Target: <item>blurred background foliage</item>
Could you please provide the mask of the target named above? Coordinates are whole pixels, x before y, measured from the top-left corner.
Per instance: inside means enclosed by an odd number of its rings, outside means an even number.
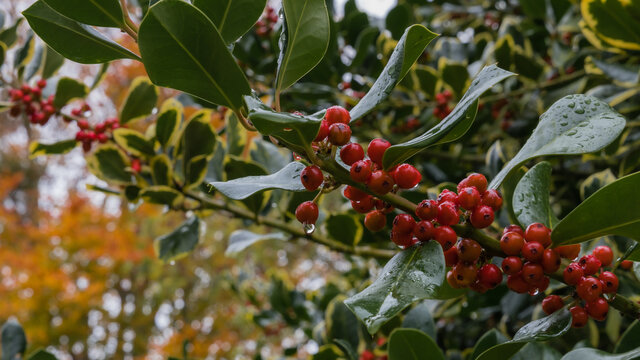
[[[379,261],[339,254],[309,243],[269,240],[231,256],[224,255],[229,236],[236,229],[266,230],[216,213],[207,214],[204,235],[193,253],[165,264],[155,257],[152,239],[171,230],[184,220],[184,213],[166,211],[162,206],[129,204],[119,198],[86,191],[86,185],[105,185],[86,171],[80,149],[57,158],[29,159],[28,145],[32,140],[71,138],[75,129],[56,122],[37,128],[1,113],[0,128],[0,322],[14,318],[24,326],[31,350],[43,346],[63,359],[144,358],[268,359],[297,358],[333,359],[346,357],[339,343],[344,340],[361,353],[370,349],[372,358],[384,358],[387,337],[395,326],[415,327],[431,335],[451,359],[469,358],[476,341],[493,328],[509,335],[531,319],[541,317],[540,296],[532,297],[508,292],[504,285],[483,295],[472,293],[445,301],[424,301],[385,325],[376,338],[371,338],[341,301],[365,287],[380,268]],[[408,139],[440,122],[436,94],[449,89],[454,95],[452,108],[481,67],[495,63],[520,75],[504,82],[482,98],[476,123],[460,141],[431,148],[413,159],[423,174],[424,184],[407,196],[420,199],[473,170],[492,176],[517,152],[547,107],[567,94],[587,93],[605,100],[629,119],[623,136],[602,153],[552,160],[554,213],[561,217],[601,186],[640,168],[640,100],[638,39],[610,34],[597,1],[544,0],[496,1],[397,0],[382,19],[367,12],[379,5],[376,1],[326,1],[332,16],[330,47],[322,63],[282,95],[283,110],[313,113],[334,104],[353,106],[373,84],[406,27],[417,22],[440,34],[384,104],[355,125],[354,133],[362,143],[381,135],[395,144]],[[265,14],[261,22],[232,49],[260,97],[270,99],[277,65],[279,24]],[[43,42],[28,40],[32,34],[25,22],[17,23],[18,15],[31,1],[4,1],[0,38],[4,63],[1,70],[4,99],[7,86],[15,86],[17,69],[26,69]],[[595,323],[544,344],[528,344],[517,356],[528,359],[556,359],[574,347],[591,346],[610,351],[631,323],[612,310],[606,323]],[[142,64],[127,60],[114,62],[89,99],[97,119],[116,115],[134,78],[145,75]],[[369,233],[337,194],[325,198],[326,232],[342,241],[389,245],[387,235]],[[264,164],[264,141],[232,128],[223,108],[212,113],[211,123],[225,137],[229,153]],[[91,83],[100,72],[100,66],[82,66],[68,62],[58,72]],[[161,89],[158,103],[175,96],[184,104],[186,117],[207,104],[169,89]],[[621,291],[638,301],[638,283],[631,272],[623,278]],[[288,211],[309,194],[286,197],[274,192],[272,200]],[[629,248],[627,239],[608,237],[591,242],[611,244],[619,255]],[[135,52],[136,44],[113,30],[110,35]],[[141,0],[130,8],[141,18],[149,2]],[[357,229],[347,237],[340,233],[346,221]],[[503,210],[498,223],[509,224],[511,214]],[[133,125],[143,132],[151,122],[149,118]],[[293,157],[291,153],[281,153],[283,162]]]

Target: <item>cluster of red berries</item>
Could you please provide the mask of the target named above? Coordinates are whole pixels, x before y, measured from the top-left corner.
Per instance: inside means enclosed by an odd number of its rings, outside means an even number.
[[[261,37],[265,38],[269,36],[272,32],[275,25],[278,21],[279,18],[277,12],[276,14],[275,9],[270,6],[267,6],[263,15],[261,19],[257,21],[256,26],[256,34]]]
[[[616,275],[609,271],[602,271],[603,267],[611,266],[613,259],[613,252],[609,246],[597,246],[591,254],[585,255],[576,262],[570,263],[563,272],[564,283],[576,287],[575,295],[585,303],[584,307],[579,305],[577,300],[570,309],[572,316],[572,326],[577,328],[585,326],[589,316],[596,320],[601,321],[605,320],[609,309],[609,305],[606,299],[601,296],[605,294],[616,294],[618,287],[619,281]],[[559,295],[549,295],[542,301],[542,308],[548,315],[564,307],[564,300]]]
[[[434,108],[433,113],[434,116],[440,119],[443,119],[451,113],[451,109],[448,103],[452,99],[453,95],[451,91],[447,89],[442,92],[435,95],[435,98],[437,106]]]
[[[86,118],[91,109],[88,104],[84,103],[80,107],[72,109],[71,114],[79,119],[75,120],[79,129],[75,136],[76,141],[81,142],[85,152],[89,152],[91,150],[93,142],[106,143],[111,137],[110,133],[121,126],[118,118],[111,118],[101,123],[92,126]],[[73,121],[73,118],[65,117],[65,121]]]
[[[13,104],[10,110],[10,115],[16,117],[24,113],[29,116],[29,121],[33,124],[45,125],[52,116],[56,115],[58,111],[53,104],[53,95],[44,100],[42,93],[42,89],[46,87],[47,83],[46,79],[40,79],[33,88],[27,84],[23,84],[19,89],[9,89],[9,95]]]

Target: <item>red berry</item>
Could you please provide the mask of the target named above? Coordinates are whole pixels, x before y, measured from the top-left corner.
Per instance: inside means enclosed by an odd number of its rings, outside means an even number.
[[[402,189],[410,189],[416,186],[422,179],[420,172],[414,167],[408,164],[402,164],[398,166],[393,175],[395,183]]]
[[[573,244],[575,245],[570,245],[560,246],[556,248],[555,249],[558,254],[563,258],[565,258],[571,260],[575,260],[578,256],[580,252],[581,248],[580,244]]]
[[[455,204],[451,202],[443,202],[438,205],[438,211],[437,220],[440,225],[453,225],[458,223],[459,219],[458,210]]]
[[[482,194],[487,190],[488,184],[486,177],[484,175],[477,173],[473,173],[468,176],[465,180],[467,181],[464,183],[468,186],[473,186]]]
[[[526,228],[525,234],[525,238],[527,242],[537,242],[541,244],[546,248],[551,244],[551,230],[543,224],[539,223],[533,223]]]
[[[563,279],[566,284],[571,285],[577,285],[582,277],[585,276],[581,266],[577,263],[570,263],[565,269],[563,273]]]
[[[374,205],[374,201],[372,196],[368,196],[358,201],[351,201],[352,208],[357,212],[362,213],[367,213],[373,209]]]
[[[89,128],[89,124],[87,120],[83,119],[81,119],[77,121],[77,124],[80,129],[85,130]]]
[[[445,252],[455,245],[457,239],[457,235],[451,227],[447,226],[437,226],[434,231],[434,238],[442,247]]]
[[[455,289],[461,288],[463,287],[459,284],[458,283],[455,277],[453,270],[449,270],[446,275],[446,279],[450,286]]]
[[[480,283],[490,288],[494,288],[502,282],[502,273],[496,265],[492,264],[486,264],[480,268],[478,272],[478,279]]]
[[[108,140],[108,136],[106,134],[102,133],[101,133],[97,135],[97,140],[101,143],[106,143]]]
[[[572,317],[572,322],[571,326],[574,328],[580,328],[585,326],[587,322],[588,318],[588,315],[585,309],[579,306],[575,306],[570,308],[570,310]]]
[[[618,277],[614,273],[607,271],[605,271],[600,274],[598,278],[601,282],[602,286],[602,293],[616,293],[619,283]]]
[[[543,246],[539,243],[535,242],[525,243],[522,249],[522,256],[527,260],[531,262],[536,263],[541,262],[542,258],[543,258],[544,250]]]
[[[386,216],[381,210],[375,210],[370,212],[365,216],[364,223],[366,228],[372,232],[376,232],[382,230],[386,225]]]
[[[493,223],[494,219],[494,212],[492,208],[488,206],[482,205],[474,209],[471,213],[470,217],[470,221],[473,227],[480,229],[485,228],[489,226]]]
[[[540,264],[532,263],[527,263],[523,264],[522,272],[522,276],[525,281],[530,284],[534,284],[539,282],[543,278],[544,274],[542,266]]]
[[[329,124],[324,120],[322,120],[319,128],[318,133],[314,141],[321,141],[325,139],[328,136],[329,132]]]
[[[346,186],[344,190],[343,195],[348,199],[354,201],[359,201],[369,196],[367,193],[357,188],[350,186]]]
[[[545,297],[542,302],[542,308],[544,312],[548,315],[549,315],[555,312],[560,309],[564,306],[564,303],[561,297],[557,295],[551,295],[546,297]]]
[[[355,162],[351,165],[350,174],[351,179],[357,182],[367,182],[371,176],[372,172],[371,162],[366,160],[360,160]]]
[[[367,185],[371,190],[377,194],[383,195],[391,191],[394,185],[394,181],[388,173],[382,170],[377,170],[372,173],[367,183]]]
[[[458,201],[458,195],[454,192],[447,189],[444,189],[439,195],[437,199],[437,203],[450,202],[456,204]]]
[[[391,145],[388,141],[380,138],[378,138],[373,140],[368,144],[367,153],[370,159],[374,162],[378,164],[382,164],[382,160],[384,153]]]
[[[350,143],[341,148],[340,153],[340,157],[343,162],[348,165],[351,165],[360,160],[364,160],[364,151],[361,145],[357,143]]]
[[[476,267],[472,265],[460,262],[454,266],[452,270],[456,280],[459,285],[463,286],[468,286],[476,280],[477,275],[477,271]]]
[[[329,126],[329,131],[328,138],[331,144],[338,146],[341,146],[346,144],[350,141],[351,137],[351,130],[349,126],[345,124],[341,123],[335,123]]]
[[[459,192],[457,198],[457,204],[461,207],[466,210],[471,210],[475,207],[480,203],[481,198],[480,194],[475,187],[466,187]]]
[[[457,247],[458,251],[458,258],[462,261],[471,263],[477,260],[480,256],[482,251],[482,247],[475,241],[471,239],[462,239]]]
[[[22,90],[14,89],[11,94],[11,97],[12,101],[17,101],[22,99],[24,95],[25,94],[21,91]]]
[[[332,106],[326,110],[325,117],[324,117],[328,124],[331,125],[336,123],[349,124],[351,118],[349,112],[341,106]]]
[[[45,79],[41,79],[37,82],[37,86],[41,89],[45,88],[47,84],[47,81]]]
[[[56,111],[54,107],[50,105],[47,104],[42,107],[43,112],[48,115],[53,115],[55,112]]]
[[[502,197],[497,190],[491,189],[489,189],[482,194],[482,196],[481,200],[482,204],[490,207],[495,211],[497,211],[502,207],[503,201]]]
[[[413,232],[416,224],[415,219],[411,215],[407,214],[399,214],[394,218],[392,231],[398,233],[404,234],[408,234]]]
[[[22,101],[25,103],[29,103],[33,100],[31,96],[29,95],[25,95],[22,97]]]
[[[579,297],[588,302],[596,300],[602,293],[602,286],[601,281],[593,277],[584,277],[580,279],[576,287],[576,291]]]
[[[509,256],[504,259],[501,266],[504,273],[508,275],[512,275],[520,272],[523,266],[522,260],[519,257],[515,256]]]
[[[584,255],[578,262],[582,268],[585,276],[590,275],[592,275],[598,272],[601,267],[601,263],[599,259],[593,255]]]
[[[393,232],[392,230],[391,235],[391,240],[397,245],[404,248],[411,246],[413,238],[412,234],[408,234]]]
[[[133,159],[131,163],[131,167],[134,172],[139,173],[141,170],[141,163],[139,159]],[[93,132],[89,132],[88,135],[91,140],[93,140],[92,137]]]
[[[431,222],[426,220],[422,220],[417,223],[414,228],[414,236],[421,241],[425,242],[433,239],[435,232],[435,227]]]
[[[633,266],[633,262],[629,260],[623,260],[620,264],[620,268],[624,270],[628,270]]]
[[[539,293],[544,292],[548,287],[550,283],[550,281],[549,277],[543,276],[540,281],[536,282],[537,283],[530,284],[529,293],[531,296],[535,296]]]
[[[438,208],[436,200],[422,200],[418,205],[416,209],[416,214],[420,219],[425,220],[432,220],[436,218],[438,213]]]
[[[525,293],[529,291],[529,287],[530,287],[528,283],[524,281],[523,277],[521,272],[515,274],[507,276],[507,287],[511,290],[517,293]]]
[[[613,253],[612,249],[608,246],[597,246],[593,251],[593,255],[600,260],[602,266],[608,266],[612,263],[613,259]]]
[[[315,165],[311,165],[313,166],[308,166],[302,170],[300,177],[302,183],[305,188],[309,191],[313,191],[317,189],[323,182],[323,174],[321,169]]]
[[[500,245],[501,249],[505,254],[510,255],[519,255],[521,251],[524,244],[524,239],[520,233],[514,232],[506,232],[502,237],[500,241]]]
[[[561,262],[560,258],[556,251],[551,249],[546,249],[543,254],[542,261],[542,266],[545,274],[550,274],[554,273],[560,268]]]
[[[524,230],[519,226],[514,224],[510,224],[512,225],[509,225],[503,229],[503,234],[505,234],[509,232],[515,232],[519,234],[524,238],[525,232],[524,234]]]
[[[318,217],[319,212],[317,204],[312,201],[307,201],[302,203],[296,208],[295,215],[298,221],[304,224],[315,224]]]
[[[458,257],[457,248],[454,246],[449,249],[450,250],[444,251],[445,262],[447,267],[451,267],[455,265],[458,261]]]
[[[36,99],[40,97],[41,95],[41,89],[39,88],[32,88],[32,97]]]
[[[375,208],[379,210],[386,214],[387,214],[393,211],[394,210],[394,206],[390,204],[379,199],[376,199],[375,202]]]
[[[609,308],[609,304],[604,298],[598,298],[586,303],[585,309],[590,316],[594,319],[598,321],[605,321]]]

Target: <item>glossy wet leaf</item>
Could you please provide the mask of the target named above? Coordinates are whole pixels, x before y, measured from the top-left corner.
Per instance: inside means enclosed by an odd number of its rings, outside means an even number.
[[[287,236],[283,233],[277,233],[259,234],[246,230],[236,230],[229,235],[229,240],[225,255],[229,256],[238,253],[242,251],[248,247],[258,242],[266,240],[276,240],[287,241]]]
[[[192,216],[172,232],[163,236],[159,237],[154,240],[154,247],[159,258],[165,261],[173,260],[185,256],[195,248],[199,240],[199,232],[200,222],[197,216]]]
[[[346,341],[350,348],[357,349],[360,341],[360,337],[359,334],[361,326],[358,320],[344,303],[346,297],[343,295],[338,295],[330,302],[326,309],[325,314],[326,338],[332,341],[339,340]]]
[[[57,84],[56,91],[53,102],[53,104],[56,108],[60,108],[66,104],[73,99],[78,98],[84,98],[88,93],[88,88],[82,83],[72,78],[64,77],[59,80]]]
[[[226,43],[232,43],[252,28],[263,12],[264,11],[267,0],[194,0],[193,4],[201,10],[214,24],[222,37]]]
[[[388,352],[389,360],[444,360],[445,358],[442,352],[433,339],[426,334],[416,329],[410,329],[398,328],[393,331],[389,339],[388,348]]]
[[[14,320],[6,321],[0,330],[1,346],[2,353],[1,360],[12,360],[18,358],[25,353],[27,345],[27,341],[25,333],[21,325]]]
[[[561,245],[578,243],[605,235],[616,235],[628,237],[640,241],[640,191],[640,172],[619,179],[612,183],[602,188],[588,198],[579,205],[557,224],[552,233],[552,240],[555,245]]]
[[[430,146],[455,140],[463,135],[468,129],[475,118],[477,105],[477,101],[482,94],[496,84],[509,77],[515,75],[508,71],[501,69],[494,65],[490,65],[482,69],[479,74],[475,77],[468,89],[449,115],[439,123],[425,133],[413,139],[403,143],[394,145],[387,149],[384,155],[383,162],[384,167],[388,168],[396,164],[400,163]]]
[[[393,89],[405,76],[427,46],[437,35],[422,25],[415,24],[406,29],[395,48],[382,72],[366,95],[362,98],[354,108],[350,110],[351,122],[359,119],[371,111],[379,104],[388,97]]]
[[[421,246],[415,246],[400,252],[396,255],[386,264],[378,278],[366,289],[346,300],[345,303],[365,325],[370,333],[374,334],[385,323],[413,302],[433,297],[438,287],[443,283],[445,270],[444,257],[441,246],[434,241]]]
[[[227,155],[223,166],[226,182],[250,176],[264,176],[269,174],[262,165],[250,160],[245,160],[239,157],[231,155]],[[242,199],[241,202],[250,210],[256,213],[262,209],[267,199],[268,192],[263,192],[259,191]]]
[[[624,353],[618,354],[612,354],[605,352],[601,350],[590,348],[582,348],[571,351],[566,354],[562,357],[562,360],[632,360],[640,358],[640,347],[638,347],[633,350]]]
[[[126,169],[129,165],[128,157],[119,149],[113,145],[102,145],[93,152],[87,159],[87,166],[92,173],[103,180],[119,184],[125,184],[131,182],[131,176]]]
[[[471,358],[472,360],[477,358],[482,353],[490,348],[503,343],[507,342],[509,340],[501,332],[496,329],[491,329],[483,335],[480,338],[475,344]]]
[[[128,152],[135,156],[141,157],[142,156],[153,156],[155,153],[152,143],[146,139],[142,133],[128,128],[117,128],[113,133],[113,138],[116,143]]]
[[[77,143],[75,139],[71,139],[67,140],[64,140],[53,143],[43,143],[36,141],[32,142],[29,146],[29,154],[30,158],[34,158],[38,156],[45,155],[60,154],[64,154],[72,150],[76,147]]]
[[[551,165],[547,162],[541,162],[529,170],[520,180],[515,188],[512,201],[514,212],[521,225],[525,227],[533,223],[542,223],[551,229],[558,221],[551,209],[549,200],[551,175]]]
[[[424,302],[419,304],[409,311],[405,316],[402,323],[401,328],[409,328],[416,329],[425,333],[435,341],[437,340],[437,333],[436,326],[433,319],[431,312],[428,305]]]
[[[211,182],[210,185],[223,194],[228,197],[237,200],[242,200],[258,192],[271,189],[280,189],[290,191],[306,191],[300,180],[300,173],[305,167],[302,163],[296,162],[292,162],[274,174],[259,176],[248,176],[238,178],[224,182]]]
[[[106,27],[113,27],[120,28],[124,27],[124,21],[122,9],[118,0],[42,0],[48,5],[57,12],[66,17],[84,24]]]
[[[139,45],[143,61],[150,78],[155,84],[180,90],[215,104],[223,105],[236,110],[243,106],[242,96],[251,94],[249,84],[244,74],[227,48],[226,44],[212,22],[199,10],[186,2],[178,0],[164,0],[151,7],[140,26],[139,35]]]
[[[137,77],[132,83],[121,110],[119,119],[121,124],[125,124],[129,122],[149,115],[156,105],[158,97],[158,89],[145,77]]]
[[[39,37],[56,51],[68,59],[85,64],[102,63],[124,58],[139,60],[138,56],[100,33],[91,27],[62,16],[42,1],[37,1],[23,13],[31,28]]]
[[[537,342],[550,340],[560,336],[567,332],[571,326],[571,313],[565,308],[564,308],[548,316],[528,323],[519,329],[511,341],[505,342],[492,347],[481,353],[476,360],[499,360],[508,359],[519,351],[529,342]]]
[[[614,349],[614,353],[623,353],[638,348],[638,339],[640,339],[640,320],[636,320],[627,328],[621,336],[616,344]]]
[[[490,183],[489,188],[497,189],[513,169],[517,168],[523,163],[535,157],[553,155],[572,155],[595,152],[602,149],[615,140],[625,127],[626,122],[623,116],[618,113],[603,101],[587,95],[569,95],[557,101],[540,117],[540,121],[530,137],[514,158],[509,161]]]
[[[278,66],[276,80],[276,94],[291,86],[317,65],[322,59],[328,47],[330,38],[330,22],[325,0],[283,0],[284,16],[286,24],[284,28],[286,32],[281,39],[281,51],[278,61]]]

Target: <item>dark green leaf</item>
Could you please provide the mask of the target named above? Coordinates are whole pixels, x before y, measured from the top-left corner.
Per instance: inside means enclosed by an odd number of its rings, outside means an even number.
[[[640,242],[640,191],[640,172],[621,178],[597,191],[578,206],[556,225],[552,233],[552,238],[555,245],[562,245],[579,243],[591,239],[606,235],[618,235],[632,238]]]
[[[504,343],[508,340],[501,332],[496,329],[491,329],[481,337],[475,344],[471,358],[473,360],[480,356],[484,352],[490,348],[500,344]]]
[[[257,176],[249,176],[236,178],[225,182],[213,182],[209,184],[228,197],[237,200],[242,200],[258,192],[271,189],[281,189],[289,191],[306,191],[300,180],[300,173],[305,167],[302,163],[296,162],[292,162],[279,171],[271,175]]]
[[[597,37],[612,46],[618,48],[630,50],[640,50],[640,24],[639,20],[640,12],[640,4],[634,1],[619,1],[583,0],[581,3],[582,16],[587,25],[596,33]]]
[[[334,341],[337,339],[346,341],[352,349],[357,349],[360,340],[359,333],[360,325],[357,318],[354,315],[344,303],[345,297],[341,295],[339,295],[330,302],[326,310],[325,315],[326,337],[328,341]]]
[[[247,79],[227,48],[224,41],[211,21],[199,10],[186,2],[178,0],[164,0],[151,7],[140,26],[139,37],[139,45],[145,67],[151,80],[158,85],[177,89],[211,102],[238,110],[243,106],[242,96],[251,94]]]
[[[356,54],[350,65],[352,67],[357,67],[361,65],[366,58],[369,53],[376,38],[379,33],[378,29],[374,27],[368,27],[359,34],[355,44]]]
[[[515,188],[512,201],[514,212],[519,222],[525,227],[533,223],[542,223],[551,228],[559,221],[551,210],[549,201],[551,174],[551,165],[547,162],[541,162],[529,170],[520,180]]]
[[[57,12],[66,17],[84,24],[97,26],[123,28],[124,26],[124,21],[122,9],[118,0],[42,0],[48,5]]]
[[[401,4],[396,6],[389,11],[385,19],[385,25],[386,29],[390,31],[393,38],[397,40],[401,38],[406,28],[410,26],[411,24],[412,11],[411,7],[405,4]]]
[[[43,155],[62,154],[66,153],[70,151],[75,148],[77,143],[75,139],[71,139],[69,140],[65,140],[49,144],[45,144],[35,141],[30,144],[29,149],[30,158],[32,158]]]
[[[142,156],[151,156],[155,155],[153,144],[146,139],[142,133],[128,128],[118,128],[113,133],[114,141],[125,150],[135,156],[141,157]]]
[[[157,140],[165,149],[174,144],[182,121],[183,108],[181,103],[174,99],[168,99],[162,104],[158,117],[157,115],[155,131]]]
[[[189,168],[191,162],[203,158],[201,157],[209,158],[212,156],[217,142],[217,136],[210,122],[211,114],[211,110],[201,110],[193,115],[186,125],[182,135],[182,140],[184,173],[185,179],[195,180],[195,176],[190,175],[192,169]],[[197,183],[189,182],[192,185]]]
[[[63,56],[76,62],[87,64],[102,63],[124,58],[140,60],[135,54],[104,36],[89,26],[81,24],[65,17],[56,12],[42,1],[37,1],[23,13],[32,28],[41,39]]]
[[[280,148],[269,142],[256,137],[253,141],[253,146],[251,147],[250,154],[252,160],[264,165],[267,170],[271,173],[276,172],[284,167],[289,163],[289,159],[283,155]]]
[[[619,114],[605,103],[593,97],[584,95],[569,95],[554,103],[540,118],[538,125],[531,136],[515,157],[509,161],[497,176],[490,182],[490,188],[497,189],[511,171],[530,159],[541,156],[554,155],[568,155],[594,152],[602,149],[616,139],[624,128],[626,122],[623,116]]]
[[[267,0],[194,0],[193,4],[201,10],[215,25],[226,43],[232,43],[247,32],[257,22],[265,7]]]
[[[208,163],[211,156],[205,155],[199,155],[193,157],[187,165],[185,176],[185,185],[184,189],[187,190],[192,189],[196,187],[201,184],[206,176]]]
[[[340,339],[333,339],[333,341],[340,349],[347,356],[348,360],[357,360],[359,359],[358,355],[356,351],[347,341]]]
[[[226,126],[225,130],[227,145],[227,153],[232,155],[241,156],[245,150],[246,144],[248,140],[248,136],[247,132],[241,125],[237,117],[233,112],[227,116],[226,121]]]
[[[18,18],[15,23],[10,27],[1,31],[0,32],[0,42],[1,42],[6,45],[7,48],[11,48],[12,44],[13,46],[17,39],[17,29],[20,24],[23,20],[23,18]]]
[[[129,162],[126,156],[123,152],[113,145],[103,145],[96,149],[94,153],[87,158],[87,166],[96,176],[108,182],[112,182],[116,183],[125,184],[131,182],[131,176],[126,169],[129,165]]]
[[[199,231],[200,223],[197,216],[192,216],[172,232],[166,235],[157,238],[154,242],[154,247],[159,258],[165,261],[175,260],[176,259],[185,256],[195,248],[199,240]]]
[[[169,186],[172,185],[173,180],[172,165],[168,155],[162,154],[154,157],[151,161],[150,165],[152,178],[155,185],[165,185]]]
[[[388,352],[389,360],[444,360],[445,358],[441,350],[432,338],[420,331],[415,329],[406,329],[400,328],[394,330],[391,334],[388,345]]]
[[[150,203],[169,206],[173,207],[180,203],[184,198],[182,194],[176,190],[169,186],[156,185],[144,188],[139,195],[141,197],[146,201]]]
[[[413,302],[433,297],[437,289],[444,281],[445,264],[442,249],[435,241],[423,245],[411,247],[397,254],[386,264],[378,278],[368,288],[346,300],[345,303],[366,326],[370,334],[374,334],[385,323]]]
[[[515,46],[513,38],[511,34],[506,34],[505,36],[497,40],[494,49],[494,56],[498,66],[504,69],[510,69],[513,62],[513,50]]]
[[[405,316],[402,323],[402,328],[410,328],[420,330],[426,334],[435,341],[437,340],[437,333],[435,324],[428,305],[424,302],[419,304],[409,311]]]
[[[258,242],[266,240],[277,240],[286,241],[287,237],[285,234],[281,233],[257,234],[247,230],[236,230],[229,236],[229,240],[227,248],[225,252],[226,256],[232,255],[238,253],[242,251],[248,247]]]
[[[605,75],[611,79],[620,83],[633,85],[638,83],[640,80],[640,66],[636,65],[630,65],[614,63],[610,63],[596,58],[590,58],[594,65]]]
[[[14,59],[14,68],[17,69],[23,67],[30,61],[34,54],[35,48],[35,42],[32,31],[29,34],[24,44],[16,51]]]
[[[640,347],[636,347],[635,349],[624,353],[618,354],[610,354],[605,352],[601,350],[590,348],[582,348],[571,351],[563,356],[561,360],[632,360],[640,358]]]
[[[350,112],[351,118],[351,122],[361,118],[372,110],[385,99],[386,99],[393,89],[404,77],[418,58],[423,52],[426,47],[437,35],[421,25],[416,24],[406,29],[402,37],[399,41],[383,71],[369,91]]]
[[[57,358],[52,354],[48,352],[43,349],[40,349],[35,352],[29,355],[28,360],[57,360]]]
[[[362,238],[363,232],[363,227],[360,220],[351,215],[345,214],[334,214],[327,219],[325,224],[328,234],[333,238],[343,243],[350,245],[357,246]]]
[[[7,47],[4,43],[0,42],[0,64],[3,64],[6,56]]]
[[[139,77],[133,80],[123,106],[120,112],[120,123],[125,124],[130,121],[135,120],[141,117],[148,116],[156,105],[158,96],[158,89],[145,77]]]
[[[44,62],[44,56],[45,46],[40,44],[36,44],[34,55],[26,66],[24,70],[24,79],[28,81],[42,69]]]
[[[567,332],[571,326],[571,313],[565,308],[564,308],[548,316],[528,323],[518,330],[512,340],[492,347],[480,354],[477,360],[498,360],[507,359],[514,355],[529,342],[533,342],[546,341],[560,336]]]
[[[266,175],[268,174],[262,165],[252,161],[247,161],[232,155],[227,155],[223,166],[226,180],[227,183],[232,180],[247,177],[254,177]],[[264,205],[267,196],[262,192],[258,192],[243,199],[242,202],[247,208],[255,213],[261,210]]]
[[[42,72],[42,78],[47,79],[53,76],[63,64],[65,59],[64,57],[47,45],[45,52],[45,58],[43,67]]]
[[[87,87],[82,83],[74,79],[65,77],[60,79],[57,84],[56,91],[54,99],[53,104],[56,108],[60,108],[66,104],[73,99],[78,98],[83,98],[87,95],[89,91]]]
[[[436,71],[432,68],[428,66],[421,65],[417,65],[414,71],[415,74],[419,83],[420,89],[425,93],[432,99],[435,95],[436,91],[436,87],[439,81],[439,77]]]
[[[453,91],[456,95],[461,96],[468,84],[469,78],[469,74],[467,70],[466,66],[460,63],[455,63],[451,61],[444,61],[440,67],[441,76],[443,81],[450,86]]]
[[[557,350],[547,345],[541,343],[535,342],[528,343],[513,356],[511,360],[530,360],[534,359],[539,360],[560,360],[562,354]]]
[[[623,353],[638,348],[638,339],[640,339],[640,320],[636,320],[627,328],[618,341],[615,346],[614,353]]]
[[[321,61],[328,47],[330,38],[330,22],[325,0],[283,0],[286,35],[280,41],[287,41],[281,45],[281,51],[278,61],[278,67],[276,81],[276,95],[291,86],[312,69]]]
[[[340,360],[342,357],[342,352],[336,345],[332,344],[327,344],[329,345],[324,345],[320,347],[317,353],[312,356],[312,360]]]
[[[444,142],[453,140],[462,135],[460,130],[469,128],[475,116],[477,105],[477,101],[480,96],[494,85],[507,78],[515,74],[499,68],[494,64],[485,68],[475,77],[467,91],[449,115],[438,124],[422,135],[407,142],[391,146],[384,154],[383,163],[384,167],[388,168],[407,159],[426,148],[433,145]],[[455,135],[448,135],[451,133]]]
[[[615,181],[616,177],[609,168],[600,172],[595,173],[586,178],[580,185],[580,196],[582,200],[584,200],[592,195],[597,191],[603,187]]]
[[[4,324],[0,330],[2,355],[1,360],[13,360],[24,354],[27,345],[27,341],[24,330],[20,324],[12,320],[9,320]]]

